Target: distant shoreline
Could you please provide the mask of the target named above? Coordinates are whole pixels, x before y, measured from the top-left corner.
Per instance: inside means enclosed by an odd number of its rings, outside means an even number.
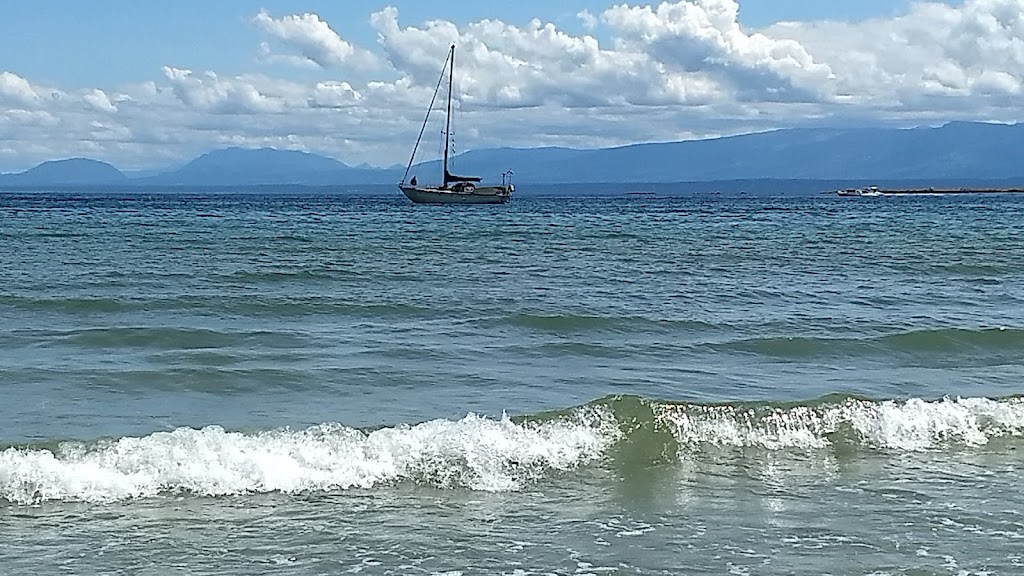
[[[806,197],[834,195],[842,191],[850,196],[912,195],[1015,194],[1024,193],[1024,177],[1011,179],[983,180],[932,179],[928,180],[844,179],[822,180],[800,179],[748,179],[674,182],[599,182],[541,183],[529,181],[518,183],[515,197],[541,196],[574,197],[615,196],[638,199],[668,196],[779,197]],[[230,195],[239,194],[392,197],[403,198],[395,183],[340,183],[330,185],[273,183],[226,185],[140,185],[132,182],[102,183],[14,185],[0,181],[0,195],[17,194],[91,194],[123,196],[127,197],[169,194],[186,195]]]

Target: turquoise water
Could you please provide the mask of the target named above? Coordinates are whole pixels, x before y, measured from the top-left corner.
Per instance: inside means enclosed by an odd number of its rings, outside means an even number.
[[[0,218],[0,565],[11,574],[610,574],[1016,574],[1024,572],[1024,485],[1018,449],[1024,442],[1024,264],[1024,197],[1006,196],[843,198],[674,197],[516,198],[510,206],[415,207],[399,196],[211,194],[207,195],[1,194]]]

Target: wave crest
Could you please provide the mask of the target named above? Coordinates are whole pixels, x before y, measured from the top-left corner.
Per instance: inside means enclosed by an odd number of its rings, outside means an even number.
[[[16,503],[55,501],[104,502],[178,493],[212,496],[275,492],[294,493],[373,488],[404,483],[484,491],[513,491],[554,474],[596,464],[627,473],[732,452],[739,458],[763,458],[765,452],[806,454],[827,449],[849,454],[925,451],[982,446],[998,438],[1010,441],[1024,437],[1024,399],[949,398],[938,400],[878,401],[837,395],[797,404],[755,403],[709,405],[659,401],[633,396],[611,396],[580,407],[516,418],[490,418],[471,414],[459,420],[438,420],[366,431],[337,424],[324,424],[297,431],[288,429],[253,433],[231,432],[215,426],[90,443],[66,442],[54,447],[12,447],[0,452],[0,499]]]
[[[130,437],[95,444],[63,443],[55,450],[10,447],[0,454],[0,497],[12,502],[31,503],[54,500],[109,501],[155,496],[162,493],[187,493],[204,496],[276,492],[294,493],[371,487],[406,481],[451,488],[496,491],[515,490],[553,470],[568,470],[599,458],[615,438],[613,420],[597,409],[579,409],[569,417],[542,423],[515,423],[510,418],[493,419],[472,415],[457,421],[439,420],[366,432],[336,424],[318,425],[302,431],[281,430],[250,434],[230,432],[216,426],[199,429],[184,428],[139,438]]]
[[[703,445],[762,448],[767,450],[802,449],[818,449],[841,444],[908,451],[935,449],[952,444],[972,446],[984,445],[996,437],[1024,437],[1024,399],[995,400],[980,398],[962,398],[933,401],[911,399],[904,402],[890,401],[880,402],[851,398],[838,401],[825,401],[815,405],[790,407],[765,405],[753,407],[672,405],[661,405],[656,416],[671,426],[680,444],[692,448]]]

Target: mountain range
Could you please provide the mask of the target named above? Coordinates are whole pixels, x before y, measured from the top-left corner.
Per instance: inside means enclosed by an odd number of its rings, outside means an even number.
[[[467,152],[452,158],[452,172],[482,175],[486,181],[500,180],[501,172],[514,169],[516,184],[711,182],[767,179],[786,180],[877,181],[1024,180],[1024,169],[1020,151],[1024,149],[1024,125],[953,122],[937,128],[892,129],[874,128],[834,129],[788,129],[712,139],[644,144],[587,150],[552,147],[483,149]],[[8,189],[71,186],[162,187],[187,187],[281,185],[318,186],[393,184],[400,180],[405,168],[353,167],[322,155],[290,150],[227,148],[206,153],[181,167],[128,175],[107,163],[82,158],[48,161],[22,173],[0,175],[0,186]],[[433,182],[441,172],[439,159],[412,167],[422,184]]]

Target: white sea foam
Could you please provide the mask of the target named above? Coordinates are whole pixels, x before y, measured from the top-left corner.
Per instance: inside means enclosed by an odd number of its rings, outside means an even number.
[[[1024,437],[1024,399],[996,400],[980,398],[949,398],[937,401],[920,400],[876,402],[849,399],[843,402],[812,407],[744,409],[726,406],[699,407],[673,406],[660,409],[658,417],[672,425],[678,441],[684,446],[706,445],[740,447],[756,447],[771,450],[825,448],[833,443],[834,435],[870,447],[911,451],[934,449],[948,444],[983,445],[997,437]]]
[[[321,491],[368,487],[402,481],[424,482],[446,488],[459,487],[485,491],[510,491],[552,469],[564,471],[600,458],[618,432],[611,415],[597,410],[581,410],[572,418],[536,424],[517,424],[506,417],[494,419],[471,415],[457,421],[437,420],[417,425],[381,429],[368,433],[339,425],[322,425],[299,431],[283,430],[253,434],[230,432],[214,426],[197,430],[184,428],[170,432],[91,445],[66,443],[56,451],[11,448],[0,453],[0,496],[12,502],[29,503],[53,500],[88,501],[111,501],[152,496],[169,491],[211,496],[248,493]]]
[[[872,405],[861,403],[857,409],[850,410],[848,417],[856,430],[872,445],[887,448],[909,450],[926,450],[945,443],[961,443],[967,445],[983,445],[998,437],[1018,437],[1024,435],[1024,401],[1018,400],[999,401],[980,398],[957,398],[931,402],[913,398],[906,402],[888,402]]]
[[[827,430],[827,421],[814,409],[802,407],[765,413],[728,407],[708,407],[692,408],[674,407],[660,412],[659,417],[674,424],[677,441],[684,445],[708,445],[743,447],[748,446],[777,450],[800,447],[816,448],[828,444],[824,436]]]

